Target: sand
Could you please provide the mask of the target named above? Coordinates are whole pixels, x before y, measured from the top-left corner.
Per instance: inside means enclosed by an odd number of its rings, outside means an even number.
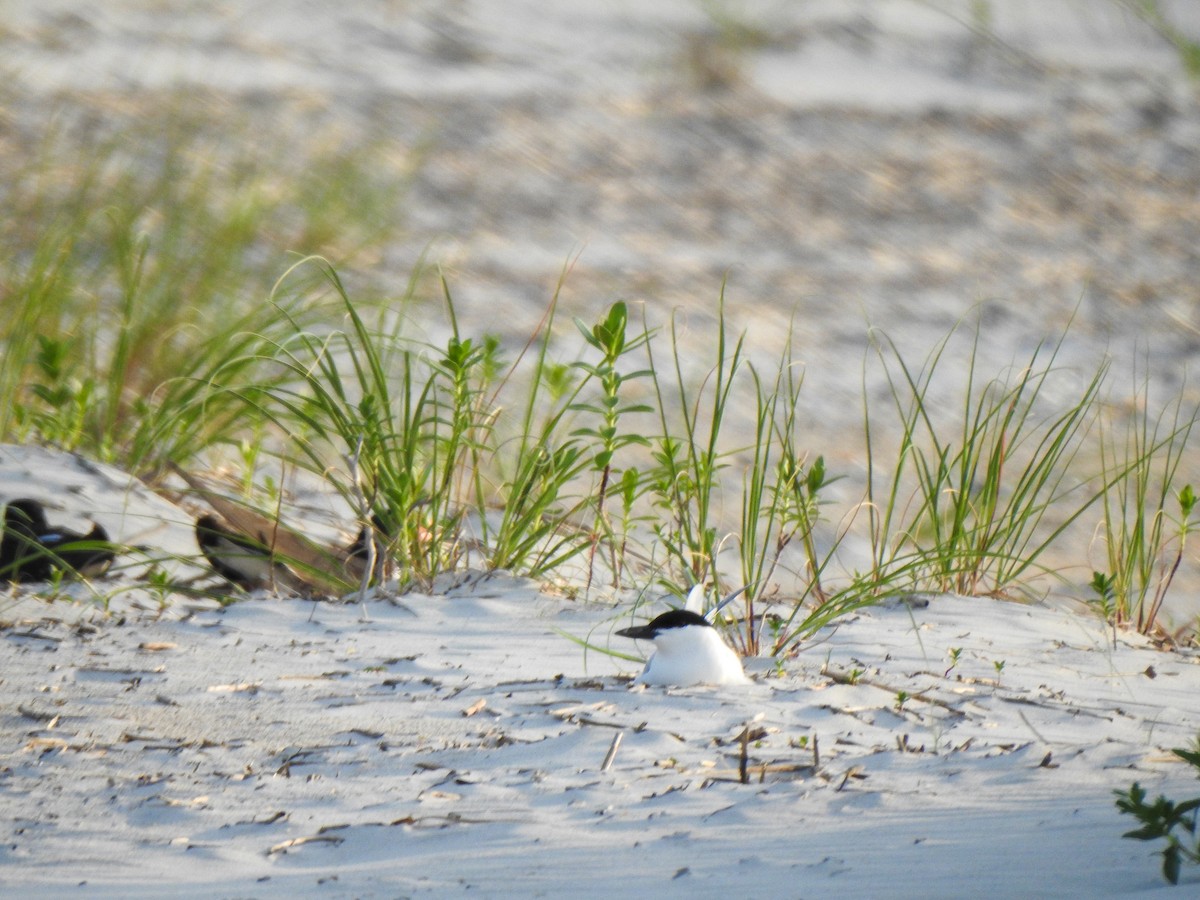
[[[101,466],[4,448],[5,496],[41,496],[56,522],[100,520],[115,537],[155,548],[104,584],[68,586],[52,603],[28,591],[0,597],[0,829],[0,885],[23,896],[436,896],[1089,897],[1195,893],[1200,874],[1185,868],[1183,888],[1165,887],[1152,846],[1125,840],[1111,792],[1135,781],[1179,799],[1197,795],[1195,773],[1168,754],[1200,733],[1200,670],[1194,651],[1163,652],[1076,609],[941,596],[920,605],[865,610],[818,635],[792,660],[749,660],[754,683],[741,689],[629,689],[636,665],[582,650],[561,632],[607,644],[630,597],[597,595],[586,604],[529,582],[465,573],[429,592],[340,605],[254,595],[230,607],[136,587],[152,556],[181,578],[199,577],[188,514]],[[581,3],[110,3],[8,2],[0,38],[9,86],[5,123],[36,136],[59,105],[147,118],[181,95],[313,140],[384,140],[399,159],[433,143],[402,200],[406,227],[375,259],[371,282],[398,292],[425,251],[447,272],[466,333],[492,327],[517,348],[538,320],[566,261],[576,258],[562,304],[589,320],[622,296],[659,322],[681,310],[687,339],[704,348],[723,279],[732,323],[770,361],[790,322],[805,368],[804,445],[840,472],[856,472],[867,323],[883,328],[916,360],[961,317],[983,317],[982,369],[995,372],[1074,320],[1062,362],[1085,376],[1108,353],[1121,380],[1143,352],[1157,397],[1180,394],[1196,342],[1200,106],[1172,48],[1113,4],[991,3],[993,40],[963,25],[978,4],[873,3],[733,4],[739,16],[771,24],[764,42],[731,47],[702,3]],[[1195,31],[1194,5],[1162,3],[1181,26]],[[742,784],[737,735],[755,728]]]
[[[1195,773],[1168,753],[1200,735],[1200,653],[1160,650],[1079,610],[950,596],[926,596],[857,612],[816,635],[791,660],[748,659],[746,687],[634,688],[638,664],[582,649],[568,634],[627,653],[638,647],[611,634],[628,620],[628,597],[595,593],[587,603],[502,574],[458,573],[429,591],[338,604],[256,594],[232,605],[175,597],[164,605],[136,583],[136,565],[94,587],[115,595],[106,614],[89,599],[45,601],[28,588],[0,602],[0,686],[7,700],[0,715],[1,882],[23,896],[439,896],[725,896],[804,897],[1119,896],[1166,891],[1153,846],[1120,838],[1133,822],[1117,814],[1111,793],[1135,781],[1179,799],[1196,793]],[[114,522],[123,509],[174,508],[121,483],[114,469],[96,466],[57,514]],[[63,457],[48,451],[6,449],[7,471],[69,472]],[[1200,872],[1184,870],[1184,885],[1200,885]],[[744,763],[739,737],[750,728]]]

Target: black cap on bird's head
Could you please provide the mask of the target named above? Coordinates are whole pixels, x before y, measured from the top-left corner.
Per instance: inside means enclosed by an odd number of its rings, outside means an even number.
[[[214,546],[226,530],[214,516],[206,514],[199,517],[195,523],[195,533],[198,545],[203,549],[207,546]]]
[[[665,631],[690,626],[713,627],[709,621],[697,613],[684,609],[673,609],[656,617],[645,625],[630,627],[616,631],[616,635],[632,638],[650,640]]]
[[[272,577],[277,565],[263,535],[258,540],[228,528],[212,515],[207,513],[196,520],[195,533],[197,544],[215,572],[233,584],[252,590],[264,586]]]
[[[23,582],[48,581],[56,570],[89,577],[103,574],[115,558],[115,551],[103,526],[93,522],[91,531],[85,534],[49,526],[43,505],[37,500],[22,498],[4,504],[4,526],[0,544],[0,572],[10,579]]]
[[[49,528],[43,505],[39,501],[27,498],[8,501],[5,505],[4,519],[7,526],[26,529],[35,534],[45,533]]]

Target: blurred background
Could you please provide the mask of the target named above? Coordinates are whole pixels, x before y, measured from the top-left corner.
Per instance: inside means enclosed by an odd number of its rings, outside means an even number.
[[[428,304],[430,337],[442,336],[441,267],[467,334],[489,332],[520,348],[558,288],[566,310],[592,322],[618,298],[656,325],[677,314],[684,339],[707,348],[723,288],[728,318],[760,358],[775,362],[788,335],[805,376],[802,424],[812,449],[840,470],[860,463],[863,371],[875,328],[917,362],[960,321],[980,322],[981,342],[951,346],[950,356],[976,354],[985,373],[1027,359],[1037,344],[1069,330],[1060,361],[1085,380],[1111,355],[1116,384],[1132,389],[1147,371],[1160,397],[1191,396],[1185,373],[1200,344],[1200,7],[1194,0],[875,0],[831,2],[792,0],[342,0],[338,3],[162,0],[0,2],[0,193],[7,211],[0,232],[9,259],[19,258],[79,198],[113,190],[132,201],[137,226],[157,249],[174,248],[175,269],[210,264],[162,289],[203,321],[208,297],[233,292],[260,303],[297,254],[321,253],[337,267],[354,297],[399,296],[417,272],[416,302]],[[872,375],[866,393],[887,404],[887,384]],[[697,350],[697,372],[713,358]]]
[[[981,310],[1002,361],[1067,324],[1098,353],[1125,354],[1139,335],[1152,343],[1157,374],[1169,379],[1196,346],[1200,304],[1200,3],[1102,0],[876,0],[872,2],[784,2],[780,0],[555,0],[373,0],[254,2],[8,0],[0,4],[0,65],[3,69],[0,159],[11,177],[53,132],[60,143],[77,142],[81,166],[113,135],[135,136],[119,154],[147,170],[174,145],[220,162],[207,187],[214,207],[246,195],[298,193],[257,224],[264,272],[282,272],[289,252],[325,254],[357,288],[400,292],[422,255],[443,267],[466,320],[523,338],[537,323],[564,270],[566,305],[588,319],[618,299],[710,315],[725,279],[728,309],[755,341],[775,342],[794,315],[811,398],[829,398],[812,424],[857,421],[859,366],[869,322],[905,345],[926,346],[971,310]],[[324,218],[297,226],[304,203]]]

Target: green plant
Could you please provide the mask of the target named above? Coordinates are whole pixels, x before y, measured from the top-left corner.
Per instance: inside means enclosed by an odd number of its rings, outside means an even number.
[[[1112,620],[1115,616],[1115,582],[1113,576],[1094,570],[1089,586],[1095,595],[1093,601],[1098,607],[1106,620]]]
[[[36,334],[37,351],[33,358],[33,379],[28,386],[32,399],[21,398],[13,407],[14,424],[18,433],[36,433],[40,439],[64,447],[78,446],[82,440],[87,426],[88,412],[95,389],[93,377],[78,374],[81,367],[76,363],[78,340],[68,337],[59,338]]]
[[[613,560],[614,582],[617,587],[621,586],[621,578],[628,565],[630,537],[635,527],[648,520],[649,516],[638,512],[639,500],[646,494],[650,487],[647,480],[637,468],[632,466],[623,470],[618,487],[618,495],[620,503],[619,524],[613,537]]]
[[[487,565],[539,576],[562,564],[588,544],[589,536],[577,519],[587,505],[592,504],[596,523],[590,542],[612,539],[603,501],[611,486],[616,451],[643,439],[619,432],[619,417],[647,408],[620,400],[621,385],[634,376],[617,371],[618,360],[647,339],[627,340],[625,306],[618,303],[592,331],[580,326],[590,344],[604,353],[599,363],[551,364],[548,355],[557,294],[538,333],[530,340],[539,344],[517,437],[497,440],[501,409],[500,390],[513,379],[516,363],[502,377],[496,342],[462,335],[447,284],[442,285],[452,335],[443,348],[426,347],[403,334],[404,316],[372,326],[366,322],[334,270],[322,260],[297,263],[317,266],[340,299],[346,328],[321,333],[301,330],[274,348],[274,358],[286,375],[274,386],[254,390],[255,405],[291,435],[290,445],[307,467],[327,478],[360,518],[382,532],[407,581],[427,585],[439,573],[455,567],[468,551],[462,527],[467,510],[475,511],[480,538],[472,544]],[[601,480],[599,495],[583,491],[574,500],[565,491],[585,481],[589,469]],[[560,438],[571,414],[594,414],[600,422],[577,428]],[[629,479],[618,479],[627,508],[633,504]],[[584,391],[598,384],[599,399],[584,398]]]
[[[160,613],[165,611],[169,607],[171,594],[174,586],[172,577],[166,570],[155,564],[151,568],[144,578],[148,592],[152,595],[156,602]]]
[[[901,577],[929,589],[971,594],[1005,592],[1038,567],[1042,554],[1102,496],[1102,489],[1086,489],[1085,480],[1069,477],[1091,423],[1107,364],[1100,365],[1065,409],[1047,407],[1042,398],[1057,372],[1056,363],[1065,333],[1048,349],[1043,345],[1009,375],[980,383],[978,354],[981,332],[977,325],[966,371],[964,400],[956,434],[948,433],[929,397],[953,331],[935,347],[919,370],[914,370],[887,339],[876,335],[877,352],[890,386],[901,435],[895,461],[882,481],[870,408],[863,408],[868,466],[867,505],[874,575],[880,585],[896,586]]]
[[[806,638],[845,613],[873,602],[877,597],[857,574],[849,582],[836,589],[828,589],[822,580],[835,558],[845,531],[836,534],[824,554],[818,553],[814,535],[820,516],[822,490],[838,479],[827,477],[823,456],[819,456],[806,468],[800,467],[791,448],[784,445],[776,489],[786,494],[786,502],[781,505],[777,544],[779,553],[798,537],[803,549],[802,591],[790,613],[774,627],[769,652],[778,653],[800,640]]]
[[[950,664],[944,673],[944,677],[948,677],[953,670],[959,665],[963,648],[959,647],[955,647],[948,650]]]
[[[739,542],[742,583],[749,586],[746,595],[746,628],[741,640],[746,653],[758,654],[766,618],[755,631],[755,597],[774,576],[789,545],[798,540],[806,555],[806,569],[797,601],[799,605],[811,596],[818,605],[828,600],[819,580],[828,559],[818,560],[812,535],[819,518],[819,492],[828,484],[823,457],[819,456],[807,468],[795,440],[797,414],[802,377],[793,358],[789,333],[773,382],[765,382],[753,364],[747,367],[751,377],[756,404],[749,463],[745,466],[742,486]],[[771,629],[776,643],[779,639],[782,625],[776,620]]]
[[[744,334],[729,348],[723,289],[718,304],[715,362],[698,390],[693,391],[684,370],[684,359],[690,356],[681,342],[679,315],[672,316],[670,349],[674,376],[673,393],[669,396],[655,359],[652,345],[646,344],[661,431],[652,444],[653,465],[647,475],[652,502],[658,513],[652,528],[666,554],[669,574],[677,583],[694,584],[715,579],[718,541],[715,509],[719,489],[718,472],[726,465],[719,441],[725,416],[731,402],[734,377],[743,364]]]
[[[671,583],[712,583],[713,594],[722,594],[717,558],[721,545],[718,511],[729,490],[723,490],[719,475],[736,460],[744,461],[739,522],[737,532],[741,583],[747,585],[746,610],[737,640],[744,653],[760,653],[763,627],[774,621],[769,652],[778,653],[853,607],[871,600],[857,580],[845,590],[827,591],[820,579],[833,559],[836,547],[819,555],[813,535],[820,517],[821,492],[834,480],[827,475],[823,456],[807,463],[796,442],[797,414],[802,379],[788,342],[770,379],[745,360],[745,333],[733,341],[729,335],[723,293],[718,304],[714,361],[698,388],[692,387],[685,373],[694,355],[683,352],[678,316],[672,320],[670,353],[674,379],[669,389],[655,362],[653,345],[647,345],[660,428],[652,449],[654,463],[645,475],[655,513],[651,528],[666,555],[665,566]],[[796,589],[788,615],[781,618],[762,617],[755,611],[756,599],[782,568],[785,552],[794,544],[800,545],[804,570],[794,573]],[[727,415],[749,387],[756,410],[748,446],[738,447],[727,433]]]
[[[1144,634],[1154,629],[1169,589],[1183,561],[1188,535],[1197,528],[1192,518],[1197,498],[1190,484],[1177,489],[1175,485],[1200,408],[1185,409],[1177,398],[1156,416],[1151,413],[1148,381],[1143,383],[1122,437],[1115,437],[1108,431],[1101,435],[1100,452],[1103,471],[1117,473],[1117,477],[1110,478],[1104,488],[1102,533],[1108,570],[1097,574],[1091,587],[1106,591],[1101,609],[1113,626],[1128,623]],[[1178,513],[1173,519],[1168,505],[1173,496]]]
[[[404,316],[396,316],[389,327],[382,312],[377,326],[369,326],[332,267],[322,260],[306,259],[295,265],[316,265],[340,299],[346,327],[322,334],[296,327],[293,336],[275,345],[272,358],[285,374],[271,385],[257,386],[247,397],[257,414],[266,414],[291,436],[287,450],[326,479],[355,512],[361,524],[377,530],[408,579],[427,585],[439,573],[453,567],[461,554],[460,529],[463,506],[458,478],[469,449],[483,441],[490,426],[490,413],[479,401],[484,392],[473,381],[486,356],[472,341],[459,336],[448,291],[445,299],[454,331],[445,348],[429,358],[421,355],[402,334]]]
[[[380,217],[361,229],[362,206],[337,206],[335,197],[312,195],[288,177],[290,165],[303,172],[315,161],[308,153],[273,153],[270,140],[227,114],[210,120],[203,105],[181,96],[160,101],[166,112],[76,131],[67,126],[71,116],[54,116],[35,142],[17,132],[0,146],[0,163],[5,171],[0,196],[8,213],[0,224],[0,306],[0,393],[10,400],[0,407],[0,439],[46,442],[120,464],[151,479],[171,460],[183,462],[240,435],[245,408],[231,391],[262,380],[262,345],[281,338],[291,323],[264,300],[285,251],[316,246],[312,224],[320,218],[354,241],[355,250],[368,248],[395,224]],[[374,172],[371,191],[382,204],[404,187],[404,174],[367,160],[379,150],[336,148],[319,152],[323,174],[343,164]],[[288,310],[292,321],[317,322],[328,313],[317,304],[295,303]]]
[[[1115,790],[1116,805],[1120,813],[1132,815],[1141,823],[1141,827],[1124,833],[1123,837],[1145,841],[1166,841],[1166,846],[1160,851],[1163,859],[1162,870],[1164,878],[1171,884],[1178,884],[1183,862],[1200,863],[1200,835],[1197,830],[1198,818],[1200,814],[1200,797],[1177,803],[1160,794],[1153,802],[1146,802],[1147,794],[1137,781],[1127,791]],[[1179,758],[1193,767],[1200,775],[1200,740],[1191,749],[1175,748],[1172,752]]]
[[[1088,585],[1094,595],[1090,600],[1097,608],[1106,622],[1111,623],[1113,630],[1113,640],[1115,646],[1115,630],[1117,625],[1115,587],[1114,577],[1098,571],[1094,571],[1092,579]]]
[[[566,492],[589,466],[585,444],[576,436],[558,437],[565,428],[570,410],[583,387],[580,371],[567,364],[550,362],[549,353],[561,281],[540,324],[527,346],[537,346],[517,433],[511,438],[497,442],[491,453],[491,467],[499,473],[499,487],[493,492],[487,490],[480,466],[475,467],[475,504],[481,525],[486,565],[491,569],[508,569],[539,577],[577,555],[590,543],[590,536],[574,522],[584,506],[584,500],[567,498]],[[493,524],[489,511],[493,504],[499,507],[498,521]],[[502,383],[508,383],[513,376],[512,369]]]
[[[565,487],[587,468],[587,460],[581,446],[572,442],[555,447],[548,437],[527,448],[519,456],[513,478],[505,484],[500,522],[490,533],[486,551],[489,568],[519,571],[532,577],[542,576],[581,552],[591,543],[587,531],[574,524],[574,515],[584,506],[580,501],[563,503]]]
[[[622,391],[627,383],[651,374],[649,370],[642,369],[626,374],[619,370],[618,363],[630,353],[649,342],[652,333],[647,329],[631,338],[627,335],[628,315],[625,302],[617,302],[612,305],[604,319],[590,327],[577,319],[575,324],[588,345],[601,354],[597,363],[578,361],[573,365],[600,386],[600,398],[575,401],[569,409],[592,414],[599,419],[599,423],[578,428],[572,432],[572,436],[590,438],[594,443],[592,467],[600,475],[595,497],[587,582],[588,589],[592,580],[596,549],[603,536],[612,550],[611,566],[615,580],[619,580],[619,569],[614,531],[606,510],[606,501],[615,472],[613,459],[620,450],[633,445],[648,446],[650,441],[640,433],[620,430],[620,421],[623,416],[654,411],[651,406],[641,403],[629,403],[622,398]],[[636,472],[633,481],[623,485],[626,514],[637,491]]]

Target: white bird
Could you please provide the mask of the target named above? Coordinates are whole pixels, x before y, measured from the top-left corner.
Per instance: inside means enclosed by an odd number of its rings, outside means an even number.
[[[674,609],[658,616],[646,624],[618,630],[616,635],[653,641],[656,650],[634,683],[641,684],[686,686],[700,684],[725,685],[749,683],[739,657],[722,639],[715,628],[702,615],[687,609]]]

